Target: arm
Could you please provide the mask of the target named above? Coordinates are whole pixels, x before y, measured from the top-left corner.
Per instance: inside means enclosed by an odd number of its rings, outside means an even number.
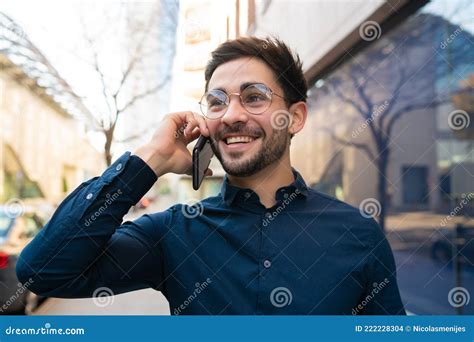
[[[160,237],[156,225],[165,225],[170,216],[167,211],[158,214],[158,221],[152,223],[150,218],[146,215],[132,222],[122,222],[123,217],[128,211],[151,187],[159,176],[169,172],[191,174],[191,156],[187,148],[188,144],[199,137],[201,131],[207,130],[204,119],[191,112],[180,112],[167,115],[160,124],[151,141],[137,150],[134,155],[124,154],[99,177],[94,178],[82,184],[69,195],[60,205],[51,219],[42,230],[22,252],[17,263],[17,276],[21,282],[28,285],[29,289],[40,295],[71,298],[93,296],[94,290],[100,287],[107,287],[116,294],[148,287],[159,287],[162,279],[162,264],[164,256],[160,252],[159,245]],[[186,125],[185,134],[178,137],[174,134]]]
[[[377,223],[373,221],[374,228],[375,232],[372,250],[368,258],[369,262],[368,267],[368,273],[369,275],[364,299],[366,300],[367,304],[362,313],[366,315],[405,315],[406,313],[401,299],[396,276],[396,265],[391,248],[384,234]]]
[[[105,286],[111,289],[115,294],[155,285],[160,281],[162,255],[154,242],[158,237],[152,235],[153,227],[151,221],[146,215],[133,222],[121,223],[123,217],[128,211],[151,187],[157,178],[154,172],[139,158],[126,153],[107,169],[101,177],[97,177],[82,184],[62,202],[52,218],[35,238],[23,251],[17,263],[17,275],[22,283],[27,283],[32,291],[45,296],[66,297],[90,297],[96,288]],[[160,215],[166,220],[167,212]]]

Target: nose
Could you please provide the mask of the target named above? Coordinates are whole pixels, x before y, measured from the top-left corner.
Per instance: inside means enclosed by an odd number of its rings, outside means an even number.
[[[223,117],[221,118],[221,122],[229,126],[233,125],[237,122],[242,122],[246,123],[248,120],[248,113],[244,107],[243,107],[239,96],[231,96],[227,110]]]

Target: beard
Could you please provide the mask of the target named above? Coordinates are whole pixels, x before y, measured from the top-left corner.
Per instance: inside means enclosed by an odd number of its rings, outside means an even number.
[[[211,139],[211,148],[227,174],[238,177],[245,177],[250,176],[260,171],[269,165],[282,158],[287,148],[290,137],[288,133],[287,129],[273,129],[271,136],[267,139],[266,135],[262,134],[257,134],[261,140],[259,149],[254,155],[243,158],[246,152],[234,152],[230,154],[228,152],[224,157],[218,143],[222,139]],[[244,129],[236,130],[235,129],[224,133],[240,133],[244,134],[249,131]],[[223,136],[224,134],[219,135]]]

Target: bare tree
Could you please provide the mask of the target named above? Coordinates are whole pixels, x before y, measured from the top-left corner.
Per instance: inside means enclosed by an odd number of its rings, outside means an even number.
[[[20,67],[24,73],[16,75],[18,81],[25,83],[34,82],[37,89],[43,89],[45,99],[51,99],[68,113],[85,122],[90,129],[103,133],[105,139],[104,148],[104,158],[107,165],[111,165],[114,136],[119,118],[130,110],[136,103],[157,92],[169,83],[171,68],[159,77],[140,78],[147,61],[174,58],[174,38],[177,24],[178,4],[177,0],[158,0],[149,7],[143,8],[142,15],[133,16],[132,6],[144,6],[148,4],[121,3],[111,8],[101,8],[104,12],[98,17],[103,25],[90,25],[84,18],[90,19],[91,13],[88,3],[87,14],[83,16],[82,24],[85,47],[74,52],[77,58],[88,65],[93,72],[100,87],[101,96],[80,95],[60,76],[58,72],[41,52],[30,40],[22,28],[6,15],[0,12],[0,64],[3,69]],[[120,67],[115,69],[110,67],[111,59],[121,59]],[[140,136],[146,132],[138,132],[120,140],[124,142]],[[111,55],[110,47],[115,51],[119,50],[119,55]],[[88,56],[81,56],[81,52],[86,52]],[[159,47],[157,42],[165,42]],[[149,63],[153,66],[159,63]],[[2,59],[2,54],[7,59]]]
[[[411,18],[401,26],[364,51],[326,80],[322,91],[348,106],[358,119],[350,118],[341,113],[341,121],[354,127],[357,125],[370,133],[370,141],[361,141],[356,134],[340,136],[334,127],[320,128],[336,142],[343,146],[350,146],[363,152],[378,171],[377,182],[377,198],[380,203],[379,223],[384,230],[387,205],[387,173],[391,152],[391,143],[395,126],[405,116],[418,110],[424,110],[438,106],[442,103],[451,102],[454,94],[461,92],[473,95],[473,87],[457,89],[447,77],[453,73],[455,68],[462,69],[471,64],[474,57],[471,35],[458,26],[451,24],[440,17],[426,14],[422,14]],[[443,42],[447,33],[457,32],[456,36],[449,43]]]
[[[101,87],[101,100],[103,105],[98,107],[94,120],[94,127],[104,134],[105,139],[104,148],[104,157],[108,166],[112,162],[112,146],[119,118],[141,100],[156,93],[168,84],[171,76],[169,68],[159,79],[140,79],[139,75],[145,65],[145,61],[163,58],[172,58],[172,56],[162,56],[156,42],[163,36],[174,36],[176,31],[178,5],[176,1],[168,1],[164,0],[153,4],[152,8],[147,8],[146,12],[148,16],[144,19],[138,16],[134,16],[130,9],[133,4],[122,4],[118,11],[104,13],[104,30],[90,34],[86,21],[82,19],[82,24],[86,46],[91,66]],[[123,48],[122,65],[119,71],[110,72],[110,53],[104,46],[104,36],[118,39],[115,45]],[[146,132],[138,132],[119,141],[123,142],[128,141],[144,134]],[[120,28],[124,24],[126,37],[116,37],[121,35]],[[166,21],[166,25],[160,25],[160,20]],[[137,81],[142,84],[136,86]],[[174,48],[168,46],[168,50]],[[120,43],[125,40],[124,44]],[[144,4],[136,4],[140,6]]]

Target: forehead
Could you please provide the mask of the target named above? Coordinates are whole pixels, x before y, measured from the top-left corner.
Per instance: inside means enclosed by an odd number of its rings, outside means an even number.
[[[277,86],[275,76],[273,72],[264,62],[257,58],[247,57],[230,61],[223,64],[216,68],[209,82],[208,87],[209,90],[216,89],[223,89],[229,92],[240,92],[240,86],[245,83],[263,83],[275,90]]]

